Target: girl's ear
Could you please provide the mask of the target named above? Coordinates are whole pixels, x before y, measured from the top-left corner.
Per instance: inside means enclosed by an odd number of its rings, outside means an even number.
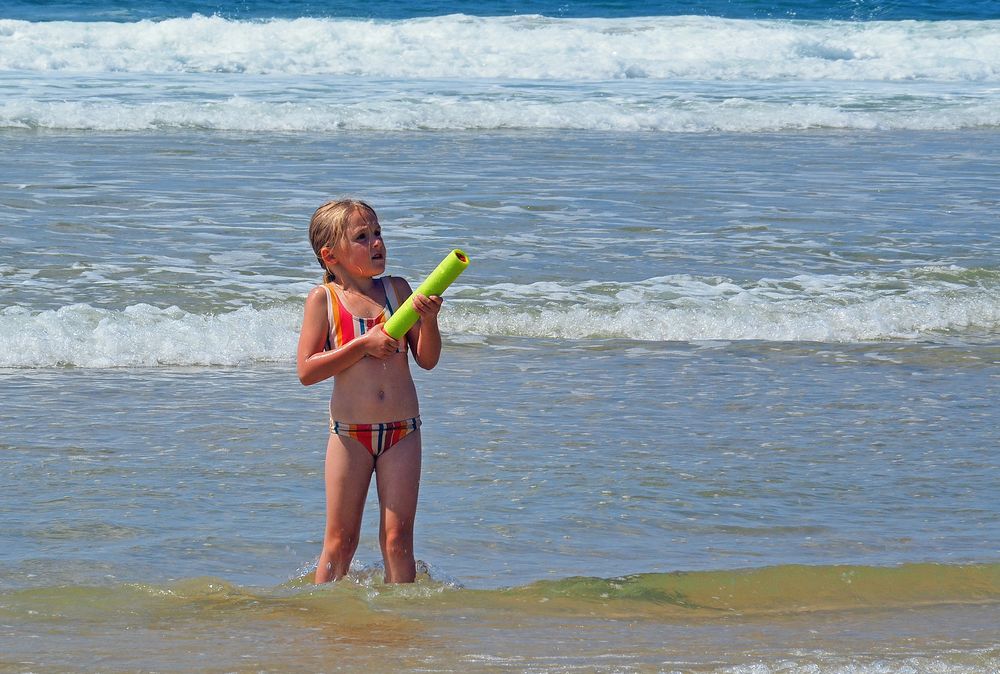
[[[326,267],[337,263],[337,260],[335,252],[333,248],[329,246],[323,246],[320,250],[320,257]]]

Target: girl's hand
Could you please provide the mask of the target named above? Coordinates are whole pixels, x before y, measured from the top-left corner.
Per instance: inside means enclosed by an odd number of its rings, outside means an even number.
[[[413,308],[422,319],[433,319],[435,320],[441,309],[444,300],[438,296],[429,296],[413,294]]]
[[[366,333],[359,339],[363,341],[366,355],[379,359],[383,359],[395,353],[399,346],[399,342],[386,333],[382,324]]]

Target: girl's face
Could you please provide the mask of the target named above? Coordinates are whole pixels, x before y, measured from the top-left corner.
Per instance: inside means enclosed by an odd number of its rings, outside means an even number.
[[[384,273],[386,265],[386,249],[381,234],[381,227],[376,216],[364,209],[356,209],[350,214],[344,232],[344,237],[333,251],[337,261],[348,273],[363,277],[373,277]]]

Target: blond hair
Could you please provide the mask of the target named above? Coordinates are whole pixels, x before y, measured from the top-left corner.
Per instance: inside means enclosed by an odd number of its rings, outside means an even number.
[[[373,217],[377,219],[377,215],[372,207],[365,202],[357,199],[347,198],[328,202],[317,208],[310,221],[309,232],[309,239],[317,259],[324,270],[324,283],[329,283],[335,280],[335,274],[328,269],[322,259],[320,250],[325,247],[336,247],[343,239],[350,216],[357,211],[366,211]]]

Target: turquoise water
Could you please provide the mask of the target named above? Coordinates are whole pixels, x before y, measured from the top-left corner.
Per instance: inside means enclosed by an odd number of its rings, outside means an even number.
[[[314,2],[299,0],[246,0],[238,2],[199,1],[136,3],[128,0],[104,1],[81,0],[53,3],[36,0],[7,0],[3,14],[10,18],[21,18],[34,21],[55,20],[95,20],[128,21],[184,16],[195,14],[216,15],[237,19],[313,17],[317,16],[384,19],[397,19],[454,14],[497,16],[517,14],[536,14],[555,17],[606,17],[700,15],[747,19],[828,19],[862,21],[871,20],[930,20],[951,19],[983,20],[1000,18],[996,4],[987,0],[965,0],[943,6],[938,2],[911,0],[905,2],[869,0],[828,0],[765,2],[754,0],[716,0],[695,2],[691,0],[661,0],[653,2],[554,2],[545,0],[473,2],[440,1],[430,2]]]

